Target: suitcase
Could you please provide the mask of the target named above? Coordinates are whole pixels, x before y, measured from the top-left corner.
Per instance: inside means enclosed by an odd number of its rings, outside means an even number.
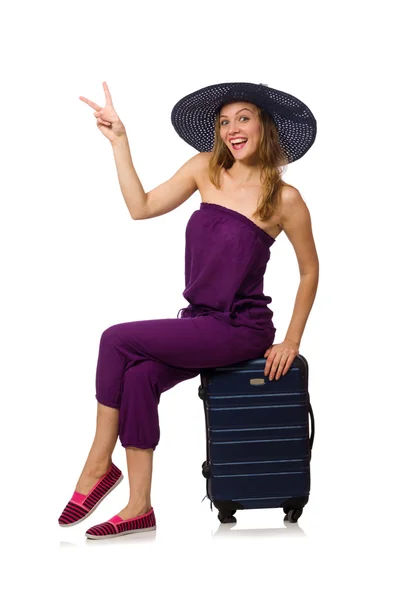
[[[310,487],[310,464],[315,428],[314,418],[308,388],[308,362],[298,353],[285,376],[270,381],[264,374],[266,359],[262,357],[222,367],[200,369],[199,397],[204,401],[207,457],[202,466],[202,473],[206,480],[206,496],[218,510],[218,518],[221,523],[236,523],[236,510],[281,507],[285,514],[284,521],[296,523],[309,499]],[[309,437],[309,414],[311,427]]]

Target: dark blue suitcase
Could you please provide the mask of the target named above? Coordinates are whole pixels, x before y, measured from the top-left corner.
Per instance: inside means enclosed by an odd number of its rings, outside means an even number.
[[[218,518],[223,523],[236,523],[235,510],[282,507],[285,514],[284,520],[296,524],[309,498],[310,488],[310,463],[315,429],[314,418],[308,388],[308,362],[299,353],[295,358],[286,375],[271,381],[264,374],[266,359],[262,357],[226,366],[200,370],[199,396],[204,403],[207,445],[207,458],[202,467],[202,473],[206,480],[207,496],[218,511]],[[309,414],[311,423],[309,437]]]

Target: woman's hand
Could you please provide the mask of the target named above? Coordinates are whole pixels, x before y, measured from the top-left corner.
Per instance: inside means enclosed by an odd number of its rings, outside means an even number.
[[[287,373],[294,359],[299,354],[299,344],[292,340],[286,338],[282,343],[273,345],[268,348],[264,355],[267,360],[264,372],[266,377],[270,372],[269,380],[271,380],[275,377],[277,381],[281,376]]]
[[[79,99],[95,109],[94,115],[97,120],[97,125],[102,134],[112,142],[126,133],[125,127],[119,118],[114,108],[109,90],[106,82],[103,82],[106,102],[104,109],[95,103],[84,97],[80,96]]]

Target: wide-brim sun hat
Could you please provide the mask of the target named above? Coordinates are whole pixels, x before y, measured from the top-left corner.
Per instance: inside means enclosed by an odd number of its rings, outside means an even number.
[[[202,88],[185,96],[176,103],[171,112],[171,121],[174,128],[180,137],[199,152],[209,152],[213,150],[214,141],[216,116],[222,106],[231,102],[250,102],[262,108],[273,120],[278,130],[280,143],[290,164],[303,156],[314,143],[317,131],[317,125],[315,117],[307,105],[291,94],[270,87],[266,84],[259,84],[240,82],[235,83],[219,83]]]

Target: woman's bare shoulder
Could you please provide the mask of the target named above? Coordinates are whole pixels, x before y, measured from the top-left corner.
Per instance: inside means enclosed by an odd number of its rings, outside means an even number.
[[[212,155],[212,152],[200,152],[197,156],[199,157],[198,160],[199,162],[200,160],[203,165],[208,165],[208,163]]]
[[[196,181],[199,188],[201,183],[208,177],[208,168],[210,157],[211,159],[212,152],[201,152],[195,156],[195,160],[196,158],[195,165],[195,171]]]
[[[287,184],[281,187],[281,193],[280,214],[282,223],[283,223],[294,218],[294,216],[300,212],[305,212],[309,214],[309,210],[303,197],[298,189],[290,184]]]

